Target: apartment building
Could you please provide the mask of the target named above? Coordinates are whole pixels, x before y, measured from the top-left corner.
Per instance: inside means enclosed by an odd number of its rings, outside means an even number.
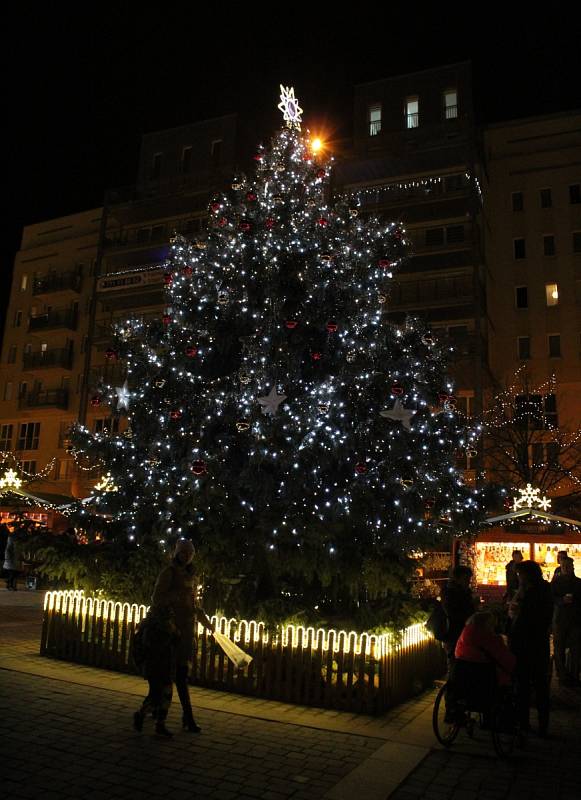
[[[16,256],[4,334],[0,371],[0,451],[9,453],[25,479],[35,475],[41,476],[29,487],[34,490],[68,496],[75,491],[74,480],[76,472],[71,455],[67,451],[67,431],[80,414],[87,343],[90,331],[88,317],[103,209],[96,209],[24,227],[21,250]]]

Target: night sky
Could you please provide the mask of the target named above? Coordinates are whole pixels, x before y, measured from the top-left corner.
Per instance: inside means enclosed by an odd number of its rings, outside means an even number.
[[[134,183],[141,134],[235,111],[257,120],[256,141],[267,139],[278,122],[278,83],[293,85],[305,111],[305,121],[313,130],[321,124],[338,135],[350,133],[341,125],[350,119],[354,84],[464,60],[472,60],[476,114],[482,122],[581,108],[581,28],[566,15],[565,4],[553,3],[549,18],[531,18],[510,24],[498,16],[500,5],[454,7],[453,18],[473,18],[463,25],[444,18],[449,6],[438,4],[433,12],[393,12],[394,5],[368,22],[357,21],[357,4],[337,18],[311,11],[312,4],[237,5],[235,14],[229,4],[216,5],[215,13],[202,4],[160,3],[147,11],[143,3],[117,4],[90,4],[94,17],[76,16],[72,6],[25,4],[3,44],[4,126],[9,141],[3,152],[8,161],[8,212],[0,243],[1,290],[4,296],[24,225],[101,205],[104,189]]]

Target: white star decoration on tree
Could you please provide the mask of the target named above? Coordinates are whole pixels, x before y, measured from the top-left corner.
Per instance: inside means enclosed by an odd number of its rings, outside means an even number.
[[[279,395],[275,386],[274,385],[268,395],[258,398],[258,402],[262,407],[262,413],[268,415],[275,416],[278,409],[278,406],[285,400],[287,396],[283,394]]]
[[[380,412],[380,415],[385,418],[391,419],[392,421],[399,422],[403,425],[406,430],[411,430],[411,418],[416,412],[415,410],[405,409],[400,400],[396,400],[393,409],[389,410],[384,410]]]
[[[114,388],[117,396],[117,408],[119,409],[123,408],[127,410],[129,409],[131,394],[128,387],[127,381],[125,381],[123,386]]]
[[[546,511],[551,507],[551,500],[544,496],[540,497],[540,490],[528,483],[524,489],[519,489],[520,497],[513,500],[513,510],[517,511],[521,508],[531,508],[536,507]]]
[[[280,84],[281,93],[280,97],[281,101],[277,108],[282,111],[284,120],[288,127],[300,129],[301,117],[303,111],[294,95],[294,87],[285,87]]]

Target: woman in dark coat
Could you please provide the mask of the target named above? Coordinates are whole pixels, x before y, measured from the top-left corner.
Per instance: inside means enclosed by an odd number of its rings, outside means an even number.
[[[179,539],[176,545],[171,564],[162,570],[157,579],[152,598],[152,608],[167,607],[173,612],[175,623],[179,636],[176,651],[175,683],[183,710],[182,723],[185,730],[198,733],[200,729],[194,720],[188,687],[188,678],[193,656],[194,629],[199,621],[207,630],[213,632],[214,628],[210,620],[196,600],[197,584],[193,562],[195,551],[191,540]]]

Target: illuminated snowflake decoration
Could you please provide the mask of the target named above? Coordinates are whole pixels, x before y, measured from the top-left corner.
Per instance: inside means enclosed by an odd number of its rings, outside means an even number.
[[[21,489],[22,481],[17,474],[13,469],[10,469],[5,472],[4,476],[0,479],[0,489]]]
[[[513,500],[513,510],[517,511],[521,508],[539,508],[546,512],[550,507],[552,501],[545,496],[540,497],[540,490],[535,488],[529,483],[528,483],[524,489],[519,489],[520,497]]]
[[[280,97],[281,101],[277,108],[283,112],[283,118],[289,128],[293,128],[300,129],[302,120],[301,117],[303,111],[294,95],[294,87],[285,87],[280,84],[281,93]]]

